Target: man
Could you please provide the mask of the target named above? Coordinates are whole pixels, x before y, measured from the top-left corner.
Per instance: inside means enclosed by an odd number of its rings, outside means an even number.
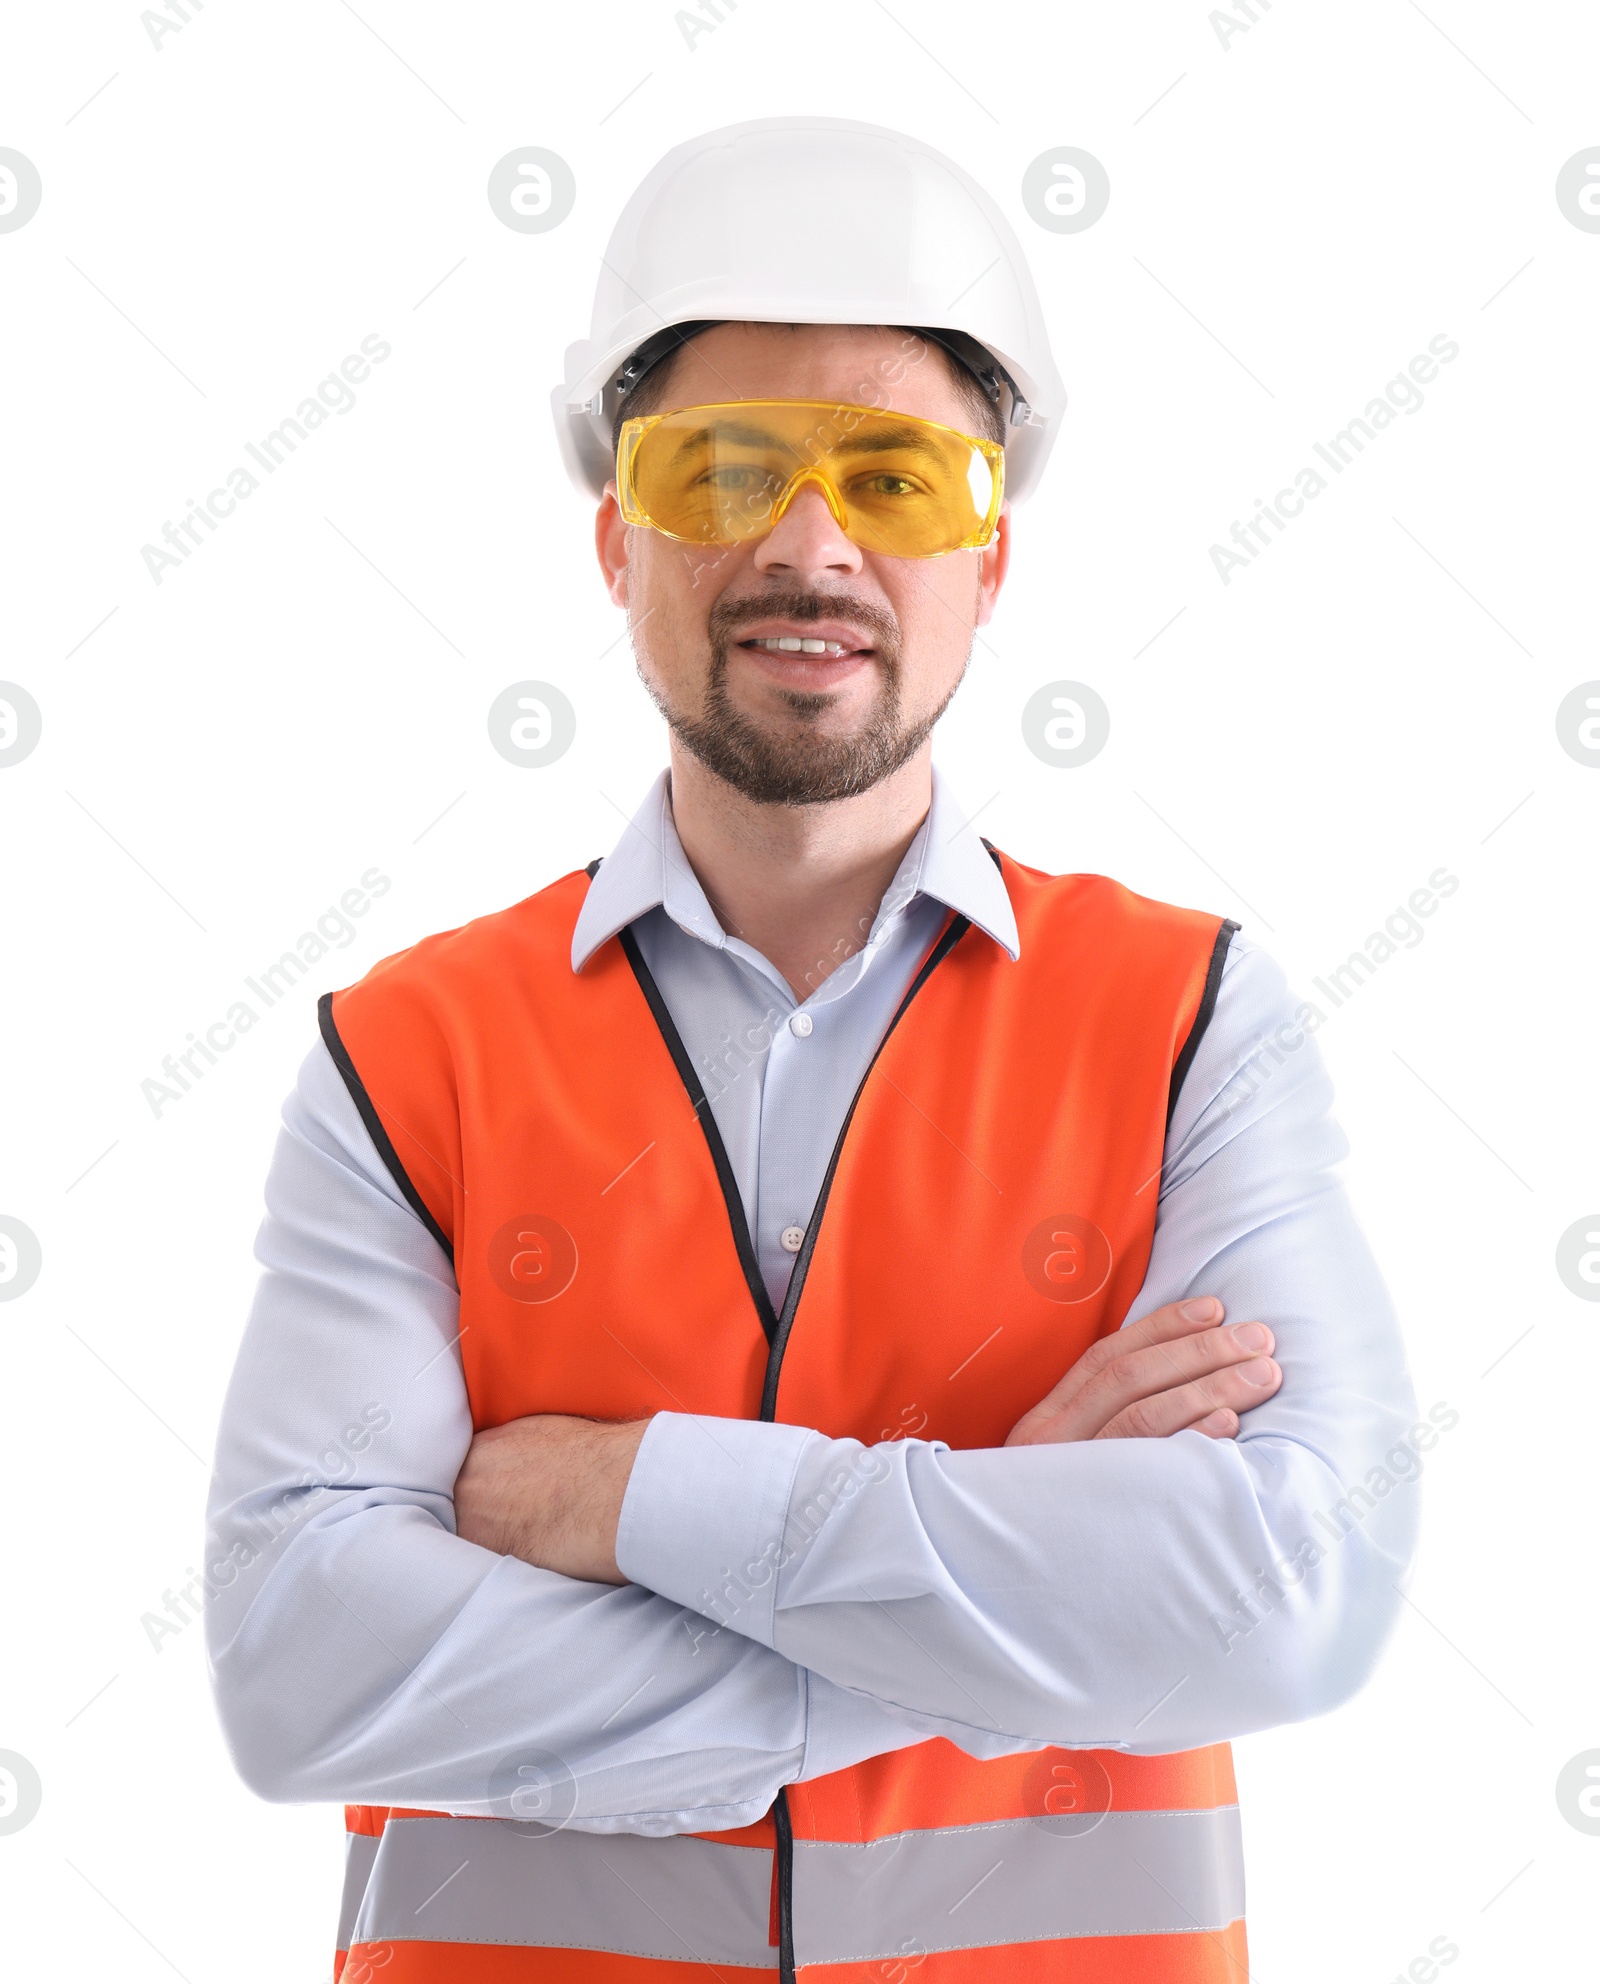
[[[986,196],[926,146],[866,127],[796,118],[746,125],[679,147],[645,180],[612,238],[590,342],[573,348],[555,414],[572,470],[598,497],[598,559],[671,735],[671,763],[612,854],[505,911],[417,944],[322,1003],[322,1035],[287,1106],[258,1251],[265,1273],[224,1414],[212,1506],[210,1645],[218,1700],[240,1771],[263,1796],[348,1802],[345,1981],[674,1980],[776,1969],[783,1978],[1233,1980],[1246,1976],[1240,1829],[1227,1738],[1334,1707],[1362,1682],[1390,1625],[1414,1527],[1404,1438],[1415,1409],[1386,1295],[1330,1169],[1344,1153],[1314,1045],[1278,970],[1225,919],[1142,899],[1101,876],[1048,877],[986,848],[931,771],[930,734],[1005,583],[1011,495],[1035,483],[1063,401],[1021,249]]]

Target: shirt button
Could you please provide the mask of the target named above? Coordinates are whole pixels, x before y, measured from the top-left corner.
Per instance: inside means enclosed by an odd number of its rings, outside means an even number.
[[[801,1249],[805,1238],[805,1229],[792,1225],[784,1228],[780,1236],[780,1243],[787,1252],[795,1255]]]
[[[805,1012],[797,1012],[789,1017],[788,1025],[791,1032],[801,1038],[810,1037],[814,1024],[812,1017]]]

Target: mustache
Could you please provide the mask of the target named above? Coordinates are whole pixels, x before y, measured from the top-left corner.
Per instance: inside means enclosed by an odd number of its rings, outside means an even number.
[[[708,612],[707,629],[713,645],[721,648],[737,643],[739,628],[766,618],[789,619],[801,624],[812,624],[830,618],[846,619],[869,635],[875,648],[890,655],[897,652],[900,641],[899,622],[893,613],[874,603],[857,600],[847,593],[821,593],[796,589],[784,589],[732,599],[719,598]]]

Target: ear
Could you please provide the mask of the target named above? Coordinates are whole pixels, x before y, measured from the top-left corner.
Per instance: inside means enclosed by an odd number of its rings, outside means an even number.
[[[994,539],[980,552],[978,613],[976,624],[982,626],[990,621],[1009,568],[1010,554],[1010,502],[1003,502],[997,521]]]
[[[596,516],[595,527],[596,553],[610,599],[616,605],[626,607],[628,594],[629,548],[630,528],[623,519],[618,503],[615,481],[607,482]]]

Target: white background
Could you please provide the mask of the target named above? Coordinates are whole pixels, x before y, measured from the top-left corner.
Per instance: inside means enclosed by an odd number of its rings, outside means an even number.
[[[1320,1033],[1354,1151],[1347,1181],[1400,1307],[1419,1398],[1460,1412],[1424,1475],[1425,1542],[1400,1625],[1371,1686],[1335,1716],[1239,1743],[1254,1975],[1266,1984],[1385,1984],[1444,1935],[1463,1979],[1589,1975],[1599,1842],[1563,1822],[1553,1784],[1569,1757],[1600,1745],[1592,1561],[1597,1324],[1554,1271],[1557,1238],[1595,1208],[1594,832],[1600,777],[1558,747],[1556,705],[1593,676],[1595,331],[1600,242],[1557,210],[1556,171],[1600,136],[1600,20],[1587,8],[1280,0],[1223,48],[1203,2],[1042,9],[747,1],[689,46],[669,0],[592,9],[326,0],[284,10],[213,0],[155,49],[134,3],[15,10],[0,79],[0,138],[40,168],[43,206],[0,244],[0,530],[7,611],[0,665],[44,710],[40,748],[0,775],[7,969],[0,1208],[40,1235],[43,1275],[0,1315],[7,1528],[0,1740],[43,1776],[40,1816],[0,1843],[1,1936],[10,1975],[315,1983],[328,1973],[341,1855],[338,1811],[261,1805],[234,1778],[211,1712],[198,1625],[152,1646],[140,1622],[196,1563],[212,1431],[255,1279],[251,1247],[280,1102],[314,1036],[314,999],[420,935],[512,901],[610,846],[663,755],[663,736],[591,563],[590,514],[560,469],[546,404],[567,341],[585,334],[598,256],[623,197],[665,148],[703,128],[777,112],[852,115],[931,139],[992,189],[1031,255],[1072,404],[1041,492],[1017,517],[1015,576],[938,738],[942,763],[990,839],[1039,867],[1106,871],[1147,894],[1235,916],[1307,993],[1443,863],[1461,887]],[[334,954],[158,1120],[139,1087],[375,863],[394,885]],[[393,346],[358,396],[158,587],[139,555],[372,332]],[[1228,586],[1207,554],[1441,332],[1461,346],[1425,396]],[[1082,770],[1050,769],[1025,750],[1017,717],[1028,694],[1060,677],[1091,683],[1111,707],[1110,745]],[[489,701],[529,675],[560,684],[579,712],[576,746],[549,770],[515,769],[488,747]],[[1026,164],[1067,143],[1106,163],[1112,202],[1089,232],[1046,233],[1020,203]],[[528,143],[571,163],[577,206],[553,233],[515,234],[487,206],[489,168]]]

